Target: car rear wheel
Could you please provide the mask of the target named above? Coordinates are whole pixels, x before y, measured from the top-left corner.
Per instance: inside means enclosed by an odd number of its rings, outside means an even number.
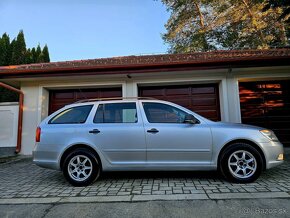
[[[63,172],[64,176],[69,183],[75,186],[86,186],[92,183],[97,179],[99,178],[101,169],[97,159],[92,152],[88,150],[83,148],[79,148],[71,152],[66,158],[64,162],[63,168]]]
[[[252,146],[248,144],[244,143],[235,143],[230,146],[222,153],[219,166],[220,166],[220,170],[225,177],[231,181],[239,183],[247,183],[255,181],[260,175],[262,171],[263,167],[263,159],[259,151]]]

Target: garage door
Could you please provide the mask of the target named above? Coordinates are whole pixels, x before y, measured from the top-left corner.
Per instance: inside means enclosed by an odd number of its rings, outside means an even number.
[[[218,84],[204,84],[200,85],[189,85],[167,86],[139,87],[139,97],[151,97],[176,103],[189,109],[205,117],[215,121],[220,120],[219,98],[218,89]]]
[[[239,82],[241,110],[242,122],[248,124],[256,125],[274,130],[276,134],[280,140],[285,145],[290,146],[290,80],[285,80],[283,81],[273,81],[251,82]]]
[[[64,106],[71,103],[84,99],[99,98],[121,97],[122,97],[122,89],[121,87],[119,88],[111,88],[91,89],[83,89],[63,90],[51,90],[50,92],[49,113],[50,114]]]

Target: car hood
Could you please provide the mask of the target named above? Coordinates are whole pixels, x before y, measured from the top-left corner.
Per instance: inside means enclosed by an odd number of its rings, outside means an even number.
[[[213,126],[218,127],[230,128],[243,129],[251,129],[260,130],[264,129],[264,128],[256,126],[244,124],[238,123],[221,122],[220,122],[215,122]]]

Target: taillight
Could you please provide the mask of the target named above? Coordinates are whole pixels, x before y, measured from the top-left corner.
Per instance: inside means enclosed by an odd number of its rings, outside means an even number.
[[[36,132],[36,142],[40,142],[41,132],[41,128],[39,127],[37,127]]]

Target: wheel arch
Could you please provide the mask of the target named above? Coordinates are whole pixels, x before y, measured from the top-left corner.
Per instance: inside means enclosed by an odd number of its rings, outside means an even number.
[[[266,168],[266,160],[265,155],[263,151],[255,142],[245,139],[238,139],[231,141],[224,145],[220,151],[218,156],[217,165],[218,169],[219,169],[221,162],[221,157],[224,151],[233,144],[238,143],[245,143],[251,145],[253,147],[261,154],[263,162],[263,170],[267,169]]]
[[[65,159],[69,153],[70,153],[74,150],[78,149],[79,148],[84,148],[92,152],[97,159],[97,160],[100,165],[100,169],[102,169],[102,164],[100,156],[96,150],[90,146],[86,144],[78,143],[80,144],[75,144],[69,147],[65,150],[61,156],[59,163],[59,166],[61,170],[62,170]]]

